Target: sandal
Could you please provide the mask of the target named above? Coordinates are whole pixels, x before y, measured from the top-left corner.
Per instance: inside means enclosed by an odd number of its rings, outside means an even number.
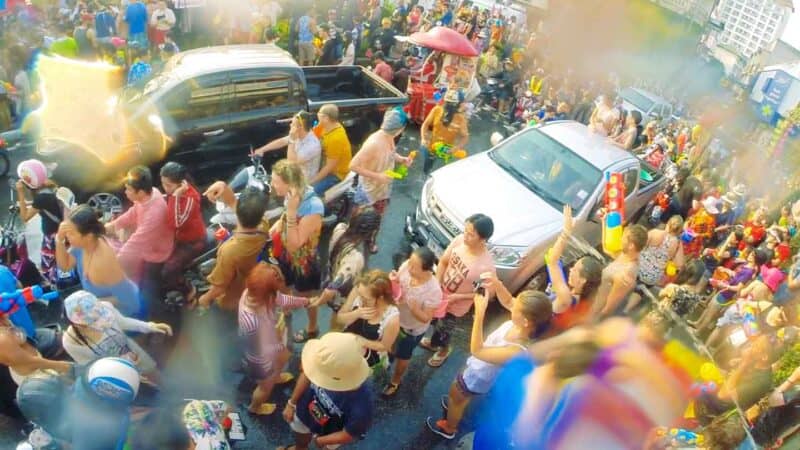
[[[277,408],[277,405],[273,403],[264,403],[260,405],[256,411],[253,411],[248,408],[248,412],[253,415],[266,416],[273,414]]]
[[[293,337],[294,343],[303,343],[311,339],[317,338],[319,334],[319,330],[310,331],[303,329],[305,330],[298,331]]]
[[[430,338],[426,337],[422,339],[418,345],[420,347],[426,350],[431,351],[436,351],[439,349],[436,347],[432,346]]]
[[[440,356],[438,352],[429,358],[427,364],[432,367],[437,368],[441,366],[446,360],[452,352],[452,348],[448,348],[447,352],[444,356]]]
[[[385,398],[393,397],[397,392],[400,386],[400,383],[396,384],[389,382],[384,388],[381,395]]]
[[[292,444],[292,445],[276,447],[276,450],[295,450],[296,448],[296,446]]]
[[[376,254],[379,252],[379,248],[378,248],[377,244],[373,244],[370,248],[370,253],[372,254]]]
[[[279,378],[277,382],[277,384],[285,384],[290,382],[294,380],[294,375],[290,373],[286,372],[282,372],[281,374],[280,372]]]

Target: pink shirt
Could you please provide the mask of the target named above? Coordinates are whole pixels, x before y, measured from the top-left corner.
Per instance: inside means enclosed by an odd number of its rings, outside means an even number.
[[[133,230],[132,234],[124,243],[116,254],[120,260],[133,260],[137,259],[142,261],[158,263],[166,261],[172,253],[174,242],[174,231],[169,228],[167,203],[159,190],[153,187],[151,199],[143,203],[137,202],[118,218],[111,222],[115,229]]]
[[[459,235],[450,243],[442,258],[449,256],[449,261],[442,278],[442,290],[447,302],[446,312],[458,317],[464,316],[470,309],[473,302],[472,297],[461,299],[451,299],[448,294],[468,294],[473,292],[473,283],[479,279],[481,273],[487,272],[496,273],[494,262],[488,251],[476,258],[469,254],[467,247],[463,242],[463,235]]]
[[[382,61],[375,66],[374,71],[376,74],[388,82],[392,82],[393,80],[394,72],[392,68],[389,64],[384,61]]]

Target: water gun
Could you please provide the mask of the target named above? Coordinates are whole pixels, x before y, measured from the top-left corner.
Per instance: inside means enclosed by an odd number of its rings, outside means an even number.
[[[603,220],[602,241],[604,251],[608,254],[615,254],[622,251],[622,241],[624,214],[624,207],[625,189],[623,180],[621,174],[606,172],[606,186],[604,200],[604,205],[606,209],[606,214]]]
[[[464,149],[453,150],[453,146],[442,142],[438,142],[433,144],[431,149],[436,157],[442,159],[445,164],[449,163],[451,159],[462,159],[467,156],[466,151],[462,150]]]
[[[384,173],[394,179],[399,179],[397,180],[404,179],[408,174],[408,167],[404,164],[398,164],[394,170],[388,170]],[[418,151],[414,150],[409,153],[408,158],[413,162],[416,157]]]
[[[0,294],[0,314],[8,315],[12,323],[26,332],[27,336],[31,338],[35,336],[35,327],[28,311],[27,305],[37,300],[47,302],[58,298],[59,294],[55,291],[45,293],[43,289],[38,285],[28,287],[11,292]]]
[[[758,322],[756,318],[756,314],[755,309],[751,306],[745,306],[743,309],[743,326],[746,336],[751,337],[757,335],[759,332],[759,326]]]
[[[670,428],[665,434],[669,436],[675,444],[682,445],[702,445],[705,441],[703,435],[698,433],[680,428]]]
[[[715,394],[718,390],[718,385],[713,381],[707,381],[703,382],[697,382],[693,384],[690,388],[690,396],[694,398],[698,397],[704,394]]]

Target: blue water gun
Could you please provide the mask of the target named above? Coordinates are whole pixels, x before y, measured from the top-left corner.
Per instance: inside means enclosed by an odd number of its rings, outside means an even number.
[[[24,330],[29,338],[35,337],[35,327],[31,318],[27,305],[36,301],[42,301],[46,303],[59,297],[58,291],[44,292],[41,286],[35,285],[12,292],[0,293],[0,314],[8,315],[12,323],[16,326]]]

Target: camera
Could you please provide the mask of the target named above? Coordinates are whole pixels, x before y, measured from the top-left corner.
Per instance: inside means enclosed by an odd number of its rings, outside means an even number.
[[[474,292],[483,296],[484,296],[486,295],[486,291],[481,279],[473,281],[473,292]]]

